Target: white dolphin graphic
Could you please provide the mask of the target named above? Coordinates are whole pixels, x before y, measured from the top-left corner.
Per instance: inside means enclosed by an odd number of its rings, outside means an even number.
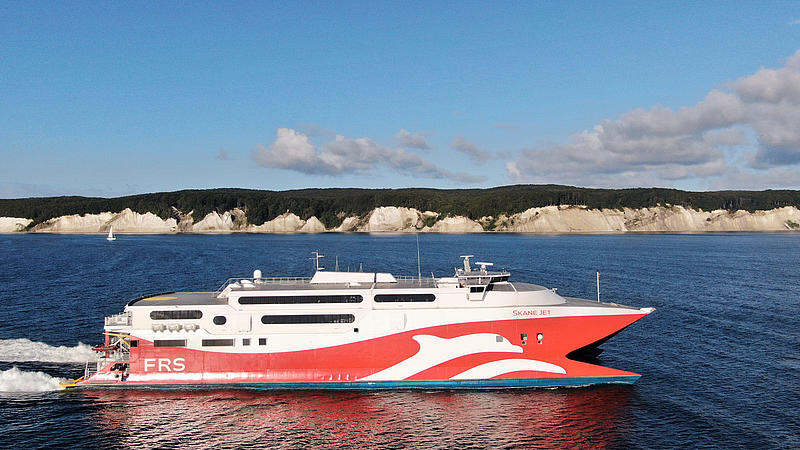
[[[430,335],[417,335],[412,337],[421,345],[419,351],[409,358],[395,365],[360,379],[360,381],[383,381],[402,380],[420,372],[456,358],[472,354],[492,352],[523,353],[523,347],[511,344],[508,340],[497,334],[491,333],[478,333],[446,339]]]
[[[536,371],[566,374],[566,370],[560,366],[542,361],[525,359],[504,359],[490,362],[476,366],[450,378],[452,380],[465,380],[488,379],[508,373],[520,371]]]

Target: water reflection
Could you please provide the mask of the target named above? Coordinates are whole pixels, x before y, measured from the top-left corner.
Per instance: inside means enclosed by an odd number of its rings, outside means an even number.
[[[104,438],[104,445],[159,447],[199,445],[210,448],[257,447],[350,446],[391,447],[417,446],[436,447],[505,447],[509,446],[544,447],[615,447],[620,445],[625,424],[629,422],[628,402],[635,394],[634,387],[599,387],[582,389],[424,392],[420,391],[367,392],[275,392],[232,390],[206,391],[104,391],[79,393],[95,409],[90,422]]]

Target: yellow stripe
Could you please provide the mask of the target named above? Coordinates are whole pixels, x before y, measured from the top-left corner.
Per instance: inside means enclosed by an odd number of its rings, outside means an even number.
[[[177,298],[178,297],[170,296],[155,296],[157,297],[152,297],[144,299],[142,300],[147,301],[157,301],[172,300]]]

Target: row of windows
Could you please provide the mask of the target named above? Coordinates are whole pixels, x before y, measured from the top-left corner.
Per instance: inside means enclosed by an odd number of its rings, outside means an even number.
[[[153,340],[154,347],[186,347],[186,339],[173,339],[171,340]]]
[[[281,296],[259,297],[239,297],[239,304],[287,304],[310,303],[360,303],[364,298],[360,295],[331,295],[329,296]],[[311,323],[351,323],[355,320],[352,314],[326,315],[262,316],[262,324]],[[374,301],[380,303],[433,302],[437,298],[432,294],[378,294],[374,296]],[[155,320],[191,320],[202,319],[203,313],[199,310],[177,310],[161,311],[150,311],[150,319]],[[224,325],[227,321],[226,316],[214,316],[213,323],[217,325]],[[475,287],[470,290],[476,292]]]
[[[173,339],[171,340],[154,340],[153,343],[154,347],[186,347],[187,341],[184,339]],[[202,346],[208,347],[234,346],[235,339],[202,339]],[[267,344],[267,338],[258,338],[258,345],[263,346]],[[250,345],[251,338],[242,338],[242,344],[246,346]]]
[[[245,296],[238,299],[239,303],[244,305],[261,304],[311,304],[334,303],[361,303],[364,298],[360,295],[323,295],[321,296]],[[431,294],[379,294],[374,296],[375,302],[431,302],[435,301],[435,295]]]
[[[378,294],[374,296],[375,302],[432,302],[436,299],[435,295],[431,294]]]
[[[312,304],[335,303],[361,303],[364,298],[360,295],[316,295],[314,296],[244,296],[239,298],[239,304],[247,305],[260,304]]]
[[[239,298],[239,304],[300,304],[323,303],[360,303],[364,298],[360,295],[331,295],[327,296],[277,296],[243,297]],[[204,317],[201,310],[157,310],[149,312],[151,320],[196,320]],[[378,294],[373,297],[375,302],[383,303],[418,302],[433,302],[437,298],[432,294]],[[227,321],[226,316],[214,316],[213,323],[217,325],[224,325]],[[326,323],[324,322],[289,322],[293,323]],[[333,323],[349,323],[347,322],[329,322]]]
[[[173,310],[163,311],[163,310],[150,311],[150,316],[151,320],[186,320],[201,319],[203,315],[201,310]]]
[[[264,324],[304,324],[327,323],[351,323],[355,321],[355,316],[351,314],[306,314],[304,315],[268,315],[262,316],[261,321]],[[151,319],[155,320],[176,319],[199,319],[203,314],[199,311],[152,311],[150,314]],[[214,316],[213,323],[217,325],[224,325],[227,321],[226,316]],[[199,316],[188,313],[195,313],[199,313]],[[184,313],[182,314],[166,314],[168,313]],[[172,347],[178,345],[168,345]],[[407,302],[412,300],[403,300]]]
[[[493,285],[489,284],[491,285],[481,286],[471,286],[470,289],[470,293],[477,293],[486,291],[490,291],[493,289]]]
[[[206,347],[207,346],[234,346],[234,339],[202,339],[202,346]]]
[[[303,315],[265,315],[261,317],[261,322],[264,324],[312,324],[335,323],[353,323],[356,317],[352,314],[305,314]]]

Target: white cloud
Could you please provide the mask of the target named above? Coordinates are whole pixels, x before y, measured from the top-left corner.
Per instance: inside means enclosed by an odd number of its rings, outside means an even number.
[[[395,136],[400,146],[409,148],[424,149],[431,149],[427,142],[425,135],[419,132],[410,132],[402,128]]]
[[[776,175],[769,167],[800,165],[800,50],[788,59],[785,66],[777,69],[761,68],[755,73],[730,83],[723,89],[715,89],[694,106],[677,109],[656,106],[648,110],[640,108],[601,122],[591,130],[575,134],[564,144],[526,150],[517,160],[507,165],[507,174],[513,181],[554,182],[596,186],[619,186],[628,183],[639,186],[671,185],[680,180],[717,178],[737,182],[742,179],[727,174],[742,172],[777,186],[800,186],[800,180]],[[749,168],[737,167],[744,151]]]
[[[702,134],[702,139],[707,142],[713,145],[722,145],[733,146],[744,145],[748,143],[747,137],[743,130],[735,127],[730,128],[709,130]]]
[[[347,138],[338,134],[334,139],[316,147],[307,136],[292,129],[278,128],[276,140],[267,148],[259,144],[251,152],[251,157],[260,165],[267,167],[291,170],[302,173],[335,176],[347,174],[365,174],[370,173],[381,167],[388,168],[396,172],[416,177],[439,179],[446,179],[459,183],[477,183],[485,180],[485,178],[464,173],[448,171],[417,155],[402,149],[382,146],[369,138]]]
[[[790,26],[799,25],[800,25],[800,19],[796,19],[790,22],[789,23]]]
[[[494,155],[480,148],[475,144],[466,140],[462,135],[457,135],[451,145],[452,148],[466,155],[475,162],[481,163],[493,158],[494,158]]]

